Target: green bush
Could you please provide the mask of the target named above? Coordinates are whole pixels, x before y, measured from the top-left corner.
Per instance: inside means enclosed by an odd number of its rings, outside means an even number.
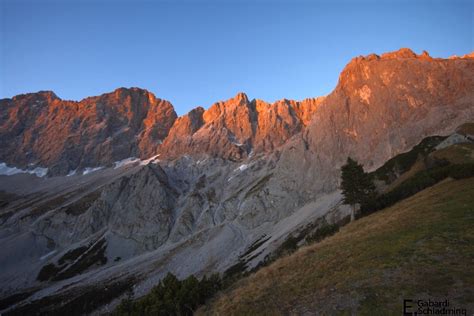
[[[311,243],[314,242],[318,242],[328,237],[333,235],[339,231],[339,226],[336,224],[326,224],[316,230],[316,232],[306,237],[306,241]]]
[[[286,239],[278,248],[275,252],[275,257],[280,257],[284,255],[293,253],[298,247],[298,243],[300,239],[291,235],[289,235]]]
[[[474,176],[474,163],[470,163],[468,164],[454,165],[457,166],[453,168],[450,173],[450,176],[455,179],[462,179],[469,178]]]
[[[220,289],[222,284],[219,275],[215,274],[208,278],[204,277],[199,281],[195,276],[191,276],[183,280],[178,280],[173,274],[169,273],[161,281],[158,285],[153,288],[149,294],[138,300],[134,301],[129,297],[123,300],[115,310],[113,315],[126,315],[130,316],[139,315],[192,315],[197,308],[202,305]]]

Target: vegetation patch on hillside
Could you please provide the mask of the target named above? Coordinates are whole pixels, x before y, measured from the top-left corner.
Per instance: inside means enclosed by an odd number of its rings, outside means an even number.
[[[0,209],[1,209],[7,206],[12,202],[18,199],[19,197],[18,195],[0,190]]]
[[[74,202],[68,205],[63,208],[66,214],[76,216],[82,214],[88,210],[92,205],[100,196],[101,192],[99,189],[88,194]]]
[[[110,282],[102,284],[98,284],[77,290],[81,292],[72,294],[67,291],[63,293],[42,298],[31,302],[25,305],[16,308],[4,314],[10,316],[17,315],[21,316],[26,315],[49,315],[53,316],[76,315],[84,315],[90,313],[100,307],[105,305],[115,298],[131,290],[136,281],[133,277],[120,280],[110,280]]]
[[[135,301],[130,298],[124,299],[116,309],[112,315],[119,316],[164,315],[193,315],[198,306],[202,305],[221,288],[221,282],[220,277],[216,274],[208,278],[204,277],[200,280],[193,276],[191,276],[183,280],[178,280],[173,274],[169,273],[160,281],[160,283],[152,289],[150,293]]]
[[[107,263],[107,257],[105,256],[106,240],[103,238],[89,247],[83,246],[69,251],[58,260],[57,265],[54,263],[49,263],[42,268],[37,276],[37,280],[42,281],[46,281],[50,280],[57,281],[66,279],[82,273],[95,264],[99,265],[103,265]]]
[[[424,139],[419,144],[415,146],[409,151],[405,153],[400,154],[387,161],[383,166],[379,168],[373,173],[376,178],[384,181],[388,184],[392,182],[399,177],[399,175],[404,173],[408,171],[416,162],[420,157],[425,157],[429,154],[434,151],[436,146],[448,137],[441,136],[432,136]]]
[[[378,196],[374,199],[362,205],[360,212],[360,216],[365,216],[376,211],[392,205],[399,201],[408,197],[449,177],[456,179],[460,179],[472,177],[474,176],[474,163],[469,163],[465,164],[443,165],[437,167],[421,171],[416,174],[412,177],[404,181],[394,189]]]

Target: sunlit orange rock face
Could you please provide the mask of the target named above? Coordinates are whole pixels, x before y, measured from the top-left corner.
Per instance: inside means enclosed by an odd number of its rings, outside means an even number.
[[[186,154],[194,155],[208,154],[234,160],[244,159],[252,153],[272,152],[301,131],[303,136],[301,143],[317,156],[307,160],[314,166],[319,165],[313,161],[328,163],[320,168],[331,170],[350,154],[367,162],[369,168],[414,145],[424,136],[439,133],[449,133],[458,125],[472,118],[474,101],[474,59],[469,55],[452,59],[433,58],[425,51],[418,55],[408,48],[379,55],[374,54],[354,58],[341,73],[336,89],[326,97],[298,101],[281,100],[272,104],[259,100],[248,101],[247,95],[240,93],[228,101],[215,103],[207,111],[199,108],[177,120],[160,150],[162,157],[174,158]],[[302,154],[291,159],[304,159]]]
[[[254,100],[250,101],[244,93],[239,93],[233,98],[226,101],[213,104],[207,111],[201,108],[196,109],[178,119],[169,134],[160,150],[162,157],[173,158],[186,154],[196,155],[203,154],[234,160],[240,160],[254,153],[269,152],[282,145],[290,138],[304,128],[323,98],[309,99],[300,102],[287,100],[283,100],[270,104],[260,100]]]
[[[169,102],[156,98],[153,94],[145,90],[135,88],[129,89],[120,88],[113,92],[96,97],[87,98],[79,102],[61,100],[52,92],[43,92],[21,95],[8,99],[0,100],[1,115],[0,120],[0,160],[21,167],[31,164],[50,167],[50,174],[63,174],[77,168],[100,166],[131,156],[146,157],[157,151],[157,147],[166,136],[177,116],[172,106]]]
[[[308,130],[313,139],[319,139],[326,134],[325,129],[341,136],[339,141],[347,137],[349,143],[343,147],[350,149],[356,146],[362,151],[373,155],[380,151],[391,151],[391,146],[400,147],[403,143],[412,143],[410,135],[425,135],[456,127],[463,120],[467,120],[472,116],[474,108],[474,59],[468,58],[452,60],[448,59],[432,58],[425,52],[419,56],[408,49],[401,50],[379,56],[375,55],[354,58],[341,73],[337,87],[326,99],[315,116],[315,121]],[[334,138],[333,143],[339,143]]]
[[[307,124],[322,99],[307,99],[302,102],[283,100],[270,104],[260,100],[249,101],[245,94],[240,93],[230,100],[215,103],[207,111],[199,107],[178,119],[170,102],[156,98],[152,93],[145,90],[134,88],[129,89],[122,88],[97,97],[90,97],[78,102],[61,100],[52,92],[45,91],[17,96],[11,99],[0,100],[2,115],[0,119],[0,143],[2,147],[0,154],[0,161],[19,167],[26,167],[30,164],[50,168],[50,175],[67,173],[78,168],[105,166],[122,159],[133,156],[147,158],[159,153],[166,158],[174,158],[184,155],[204,154],[228,159],[237,160],[247,157],[252,151],[261,152],[270,151],[284,143]]]
[[[361,161],[367,169],[376,168],[392,157],[415,146],[426,136],[451,134],[461,124],[474,120],[474,58],[467,56],[449,59],[431,58],[426,52],[418,55],[408,49],[401,50],[377,56],[373,54],[368,56],[354,58],[341,73],[337,87],[322,101],[302,135],[301,140],[291,145],[283,151],[281,162],[282,166],[292,166],[292,171],[287,177],[294,177],[301,185],[300,191],[309,186],[315,190],[323,188],[329,191],[337,188],[339,179],[339,168],[349,156]],[[319,179],[318,185],[312,182],[316,174]],[[308,181],[302,181],[306,176]],[[300,161],[297,165],[293,161]]]
[[[292,160],[305,160],[312,166],[304,166],[304,171],[314,168],[333,170],[350,154],[364,162],[369,168],[416,144],[423,136],[452,132],[454,127],[474,118],[474,54],[446,59],[432,58],[426,51],[419,55],[406,48],[379,56],[375,54],[353,58],[341,73],[337,87],[328,96],[297,101],[285,99],[270,103],[260,100],[250,100],[243,92],[228,100],[215,103],[208,110],[198,107],[178,119],[170,102],[159,99],[146,90],[122,88],[110,93],[76,102],[61,100],[50,91],[17,96],[11,99],[0,100],[0,162],[22,167],[32,164],[50,168],[50,174],[62,174],[77,168],[101,166],[132,156],[144,158],[159,154],[161,159],[173,159],[184,155],[220,157],[224,159],[241,160],[253,155],[278,151],[287,154],[289,150],[282,147],[294,138],[300,139],[287,146],[292,149],[303,148],[315,155],[310,157],[302,153],[292,156]]]

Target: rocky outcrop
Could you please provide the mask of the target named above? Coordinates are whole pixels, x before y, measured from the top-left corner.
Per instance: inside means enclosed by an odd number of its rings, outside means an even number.
[[[116,161],[132,156],[147,158],[154,152],[167,135],[177,116],[170,102],[156,98],[151,92],[136,88],[127,89],[121,88],[113,92],[96,97],[90,97],[78,102],[61,100],[52,92],[46,91],[16,96],[11,99],[0,99],[1,114],[0,119],[0,161],[23,168],[35,166],[48,167],[50,175],[67,173],[72,170],[88,167],[104,166]]]

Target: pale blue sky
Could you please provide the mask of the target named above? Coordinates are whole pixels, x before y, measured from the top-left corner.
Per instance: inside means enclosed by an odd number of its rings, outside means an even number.
[[[388,1],[198,1],[96,1],[78,0],[52,1],[0,0],[0,98],[42,90],[52,90],[61,98],[74,100],[111,91],[118,87],[141,87],[149,90],[159,97],[171,101],[180,115],[199,105],[207,107],[216,101],[230,98],[239,91],[246,92],[249,97],[273,101],[283,98],[300,99],[328,94],[335,87],[340,72],[351,57],[394,50],[408,46],[418,53],[424,50],[437,57],[466,54],[473,51],[473,1]]]

